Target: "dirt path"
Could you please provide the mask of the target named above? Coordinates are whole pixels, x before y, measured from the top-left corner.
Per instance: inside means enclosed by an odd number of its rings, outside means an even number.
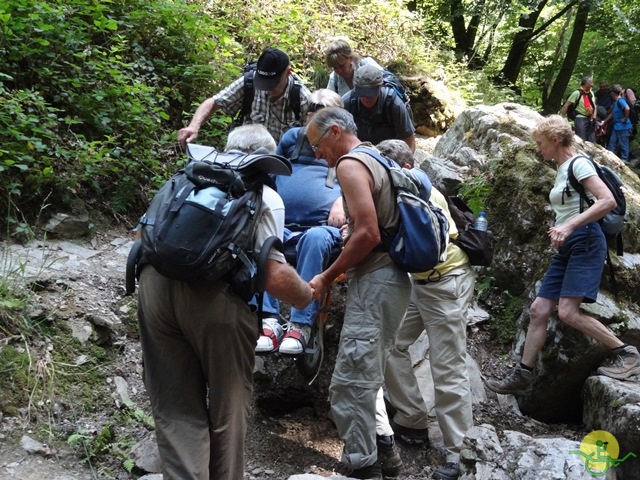
[[[34,243],[26,247],[13,246],[0,255],[6,266],[9,250],[14,267],[19,265],[27,278],[36,276],[42,287],[34,298],[34,308],[47,312],[52,323],[63,322],[83,345],[72,360],[80,362],[84,354],[97,348],[104,353],[105,363],[95,366],[100,380],[93,389],[92,404],[80,407],[67,398],[48,420],[26,422],[26,404],[17,416],[0,418],[0,479],[43,480],[135,479],[146,473],[136,468],[129,474],[123,463],[134,444],[148,435],[150,430],[139,418],[139,413],[149,414],[150,410],[141,377],[140,349],[135,326],[135,298],[124,296],[124,267],[132,239],[127,231],[113,231],[95,236],[91,241],[54,241]],[[329,477],[339,462],[342,445],[329,418],[328,387],[333,357],[337,343],[341,314],[340,295],[335,295],[338,299],[334,303],[326,335],[327,355],[321,376],[311,386],[297,372],[292,359],[276,356],[264,357],[257,361],[265,364],[255,379],[254,408],[246,445],[247,478],[255,480],[285,479],[294,474],[311,473]],[[432,448],[402,447],[402,455],[405,466],[402,478],[406,480],[430,479],[434,468],[443,461],[437,426],[432,418]],[[494,400],[475,407],[476,422],[517,429],[524,424],[526,434],[563,433],[560,429],[525,422],[501,409]],[[69,446],[66,441],[71,434],[81,431],[94,440],[106,428],[113,430],[113,444],[93,458],[90,466],[81,462],[82,449]],[[19,443],[23,434],[45,443],[52,437],[53,455],[27,454]],[[479,359],[488,357],[483,346],[488,337],[481,327],[469,332],[470,351]],[[46,357],[46,343],[40,338],[32,338],[31,354]],[[46,405],[29,405],[37,414],[46,411]],[[123,406],[123,394],[135,405],[128,409]],[[127,388],[118,390],[116,379],[123,379]],[[59,367],[62,373],[73,370],[67,365]],[[13,343],[0,337],[0,346]]]

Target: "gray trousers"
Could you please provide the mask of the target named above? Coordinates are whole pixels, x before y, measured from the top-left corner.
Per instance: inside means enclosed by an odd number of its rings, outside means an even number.
[[[355,468],[361,468],[375,464],[377,460],[376,435],[376,398],[383,383],[386,360],[395,340],[396,334],[409,300],[411,286],[408,274],[391,265],[349,280],[348,284],[345,315],[336,362],[330,386],[331,411],[339,434],[344,443],[342,462]]]
[[[470,384],[466,362],[466,312],[474,292],[475,275],[468,266],[445,274],[440,281],[423,285],[414,284],[408,309],[399,331],[395,346],[388,360],[385,376],[385,385],[390,402],[397,410],[393,421],[399,425],[411,428],[428,428],[428,410],[413,371],[409,348],[425,329],[429,340],[429,357],[434,386],[435,414],[442,433],[448,462],[458,462],[460,450],[465,434],[473,425]]]
[[[241,299],[231,293],[227,284],[220,282],[191,285],[163,277],[148,265],[143,270],[140,277],[138,312],[144,367],[144,382],[151,401],[159,450],[162,461],[164,480],[242,480],[244,472],[244,445],[252,388],[252,373],[255,359],[254,350],[258,334],[255,316]]]

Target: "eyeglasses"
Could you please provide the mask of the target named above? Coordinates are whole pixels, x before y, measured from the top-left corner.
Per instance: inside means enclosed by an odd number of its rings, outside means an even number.
[[[326,107],[324,104],[316,103],[310,103],[308,108],[308,112],[316,112],[321,109]]]
[[[314,153],[315,153],[318,151],[320,143],[330,130],[330,127],[326,129],[319,138],[311,147]]]

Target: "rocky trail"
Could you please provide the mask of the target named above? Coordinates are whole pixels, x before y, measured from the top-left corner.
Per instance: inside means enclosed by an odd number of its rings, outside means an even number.
[[[20,406],[13,415],[0,416],[0,479],[41,480],[64,480],[157,478],[158,460],[153,447],[153,430],[148,421],[150,410],[141,377],[142,370],[135,318],[135,298],[124,294],[125,265],[132,238],[127,231],[114,230],[95,235],[90,241],[50,240],[4,246],[0,266],[6,274],[11,273],[15,281],[34,286],[30,316],[34,319],[44,319],[48,329],[72,337],[75,346],[67,363],[58,365],[52,359],[60,338],[49,340],[35,335],[29,338],[0,334],[0,350],[9,346],[18,351],[28,350],[33,361],[49,368],[53,385],[85,367],[95,370],[97,379],[90,393],[77,384],[78,396],[58,396],[54,387],[43,393],[35,389],[28,402]],[[331,477],[340,457],[342,445],[329,418],[328,385],[339,332],[342,295],[337,294],[326,330],[327,353],[320,375],[311,385],[300,375],[291,359],[274,355],[257,358],[253,414],[246,445],[246,479],[275,480],[303,474]],[[527,435],[559,436],[578,441],[585,433],[578,426],[546,425],[521,415],[507,403],[500,404],[495,396],[487,398],[480,377],[480,371],[493,371],[501,361],[490,345],[489,335],[483,323],[469,326],[469,344],[474,372],[474,413],[476,424],[491,424],[499,431],[513,429]],[[401,478],[409,480],[428,479],[436,466],[443,462],[442,442],[435,419],[431,417],[430,448],[400,445],[405,466]],[[416,361],[416,372],[428,382],[427,362]],[[88,442],[69,444],[73,435],[84,436]],[[106,430],[110,435],[106,445],[97,445]],[[433,404],[426,386],[425,399]],[[96,351],[100,352],[101,363],[94,356]]]

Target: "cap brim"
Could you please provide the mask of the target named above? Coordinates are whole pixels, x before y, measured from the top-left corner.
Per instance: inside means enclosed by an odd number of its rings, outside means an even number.
[[[187,154],[191,160],[202,161],[204,160],[226,166],[236,170],[244,170],[248,168],[254,168],[270,174],[289,176],[292,174],[292,167],[290,162],[284,157],[274,154],[270,154],[264,149],[257,150],[253,153],[249,154],[237,151],[219,152],[213,147],[195,144],[187,144]]]
[[[254,88],[258,90],[267,91],[273,90],[277,87],[281,80],[282,74],[275,77],[264,77],[256,73],[254,77]]]
[[[370,87],[355,87],[355,92],[356,96],[361,97],[374,97],[378,95],[380,88],[379,86],[372,86]]]

